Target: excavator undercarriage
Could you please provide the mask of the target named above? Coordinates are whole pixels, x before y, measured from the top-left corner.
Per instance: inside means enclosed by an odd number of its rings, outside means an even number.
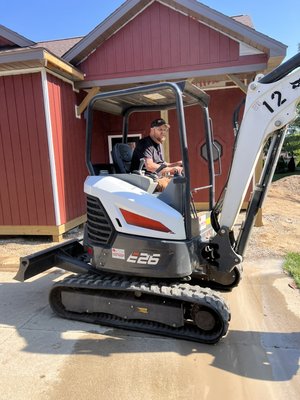
[[[208,277],[201,274],[201,279],[197,276],[160,280],[106,273],[90,265],[90,256],[80,241],[73,240],[29,256],[21,258],[19,270],[15,280],[24,281],[44,272],[53,266],[65,269],[75,273],[54,284],[49,295],[49,303],[54,312],[64,318],[114,327],[124,329],[135,330],[149,333],[212,344],[218,342],[227,332],[230,319],[230,313],[229,308],[224,299],[212,289],[199,286],[207,286]],[[216,282],[211,281],[212,286],[219,286]]]
[[[54,285],[50,293],[50,305],[55,312],[62,317],[119,328],[139,331],[206,343],[216,343],[227,332],[230,314],[226,303],[211,290],[189,285],[188,283],[167,283],[152,281],[141,278],[131,278],[105,274],[84,274],[80,275],[72,275]]]

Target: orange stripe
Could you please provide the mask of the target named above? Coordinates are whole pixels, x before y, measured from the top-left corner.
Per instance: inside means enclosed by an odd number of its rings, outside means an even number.
[[[139,215],[123,209],[120,209],[121,212],[125,220],[128,224],[148,229],[160,231],[168,233],[173,233],[171,230],[164,225],[158,221]]]

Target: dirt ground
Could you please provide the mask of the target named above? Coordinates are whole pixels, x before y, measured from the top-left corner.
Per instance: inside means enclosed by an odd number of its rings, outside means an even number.
[[[263,227],[254,227],[245,256],[247,260],[263,258],[281,258],[288,252],[298,252],[300,241],[300,175],[295,175],[281,179],[271,184],[263,209]],[[19,257],[27,255],[44,249],[54,245],[49,237],[24,236],[22,237],[0,237],[0,268],[18,263]],[[68,240],[73,238],[82,236],[82,228],[78,227],[69,232],[64,235],[64,240]]]
[[[300,238],[300,175],[295,175],[283,178],[271,184],[267,197],[263,206],[263,227],[254,227],[245,256],[247,260],[265,257],[277,258],[282,257],[289,252],[299,252]]]

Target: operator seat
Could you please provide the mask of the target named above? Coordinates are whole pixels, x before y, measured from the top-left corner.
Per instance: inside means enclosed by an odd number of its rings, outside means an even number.
[[[113,147],[111,154],[112,155],[113,163],[117,174],[118,173],[130,173],[130,169],[132,156],[133,152],[132,148],[127,144],[125,143],[116,143]]]
[[[127,144],[123,143],[116,143],[113,148],[111,153],[114,167],[115,171],[115,177],[122,180],[127,182],[142,189],[147,192],[152,194],[155,190],[157,183],[153,181],[153,179],[141,173],[141,171],[133,171],[133,173],[130,172],[131,162],[133,151],[131,147]]]

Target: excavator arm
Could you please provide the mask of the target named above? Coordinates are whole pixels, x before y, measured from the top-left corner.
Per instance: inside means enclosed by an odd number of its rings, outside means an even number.
[[[212,220],[217,221],[214,225],[217,235],[211,239],[210,245],[213,263],[218,271],[227,273],[231,271],[241,263],[255,219],[257,212],[262,205],[273,176],[288,126],[297,116],[297,105],[300,100],[300,70],[296,68],[300,67],[300,53],[265,76],[259,74],[249,86],[247,94],[243,119],[239,130],[231,168],[222,204],[221,213],[219,206],[218,211],[212,210]],[[269,147],[260,179],[253,192],[250,200],[245,219],[243,222],[237,239],[234,238],[233,229],[238,217],[251,180],[261,154],[266,143],[269,138],[271,138]],[[219,221],[216,217],[220,212]]]
[[[270,74],[263,77],[259,74],[256,78],[249,86],[245,106],[244,116],[239,130],[236,147],[225,195],[219,224],[221,228],[226,228],[231,232],[241,209],[241,206],[244,199],[258,161],[264,146],[269,137],[278,135],[278,132],[285,129],[289,123],[293,121],[297,115],[296,108],[300,100],[300,69],[291,73],[291,68],[295,69],[300,66],[300,53],[279,67]]]

